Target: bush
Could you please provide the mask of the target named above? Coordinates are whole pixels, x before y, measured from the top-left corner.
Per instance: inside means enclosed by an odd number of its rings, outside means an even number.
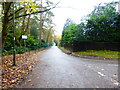
[[[13,50],[12,49],[7,51],[8,50],[3,49],[2,52],[3,57],[4,55],[8,55],[13,53]]]
[[[16,49],[16,53],[20,54],[25,52],[25,48],[21,46],[22,47],[17,47]]]

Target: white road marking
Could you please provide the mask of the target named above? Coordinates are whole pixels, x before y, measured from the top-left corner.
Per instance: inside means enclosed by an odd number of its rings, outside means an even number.
[[[117,78],[117,75],[115,74],[114,73],[113,77]]]
[[[107,64],[110,66],[118,66],[118,64]]]
[[[92,66],[87,66],[90,68]]]
[[[96,88],[100,88],[98,85]]]
[[[102,76],[106,76],[100,72],[96,72],[100,75]]]
[[[119,82],[116,82],[112,84],[119,86],[120,84]]]
[[[100,69],[103,71],[105,69]]]
[[[119,86],[120,84],[117,80],[111,79],[112,83],[117,86]]]

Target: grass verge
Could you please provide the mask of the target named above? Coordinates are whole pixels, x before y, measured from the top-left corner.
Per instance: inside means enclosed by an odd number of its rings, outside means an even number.
[[[85,51],[75,52],[76,54],[85,55],[93,55],[107,58],[113,58],[117,59],[120,58],[119,52],[120,53],[119,51],[115,51],[105,50],[89,50]]]
[[[59,46],[57,47],[60,48],[63,50],[66,48]]]
[[[93,56],[97,56],[105,58],[118,59],[120,58],[120,52],[118,51],[104,50],[85,50],[87,51],[83,51],[73,52],[74,54],[79,56],[80,55],[87,55],[90,56],[88,55]],[[58,46],[59,48],[65,51],[66,49],[64,47]]]

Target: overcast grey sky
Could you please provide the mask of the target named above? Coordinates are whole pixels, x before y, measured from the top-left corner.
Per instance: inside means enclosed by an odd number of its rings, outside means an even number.
[[[80,24],[80,20],[84,18],[83,17],[90,13],[94,8],[95,6],[101,3],[106,3],[114,1],[120,1],[118,0],[49,0],[55,3],[59,1],[60,1],[59,5],[56,7],[60,7],[61,8],[56,8],[52,10],[51,10],[54,14],[55,15],[54,19],[54,23],[56,24],[55,30],[56,28],[56,33],[54,34],[58,35],[62,34],[62,30],[65,22],[67,18],[71,18],[74,22],[78,24],[79,22]]]

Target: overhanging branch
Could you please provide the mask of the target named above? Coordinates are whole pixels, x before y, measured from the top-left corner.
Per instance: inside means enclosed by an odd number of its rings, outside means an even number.
[[[33,14],[42,13],[50,10],[56,7],[59,3],[59,1],[55,6],[50,8],[43,11],[39,11],[33,12],[29,14],[21,15],[14,18],[18,18],[25,16],[27,16]],[[10,22],[13,18],[13,17],[9,19]],[[19,10],[19,11],[23,9],[22,8],[20,9]],[[18,12],[17,10],[16,12]]]
[[[22,10],[23,9],[25,9],[23,7],[14,12],[16,13]],[[13,14],[12,14],[7,17],[9,17],[13,16]]]

